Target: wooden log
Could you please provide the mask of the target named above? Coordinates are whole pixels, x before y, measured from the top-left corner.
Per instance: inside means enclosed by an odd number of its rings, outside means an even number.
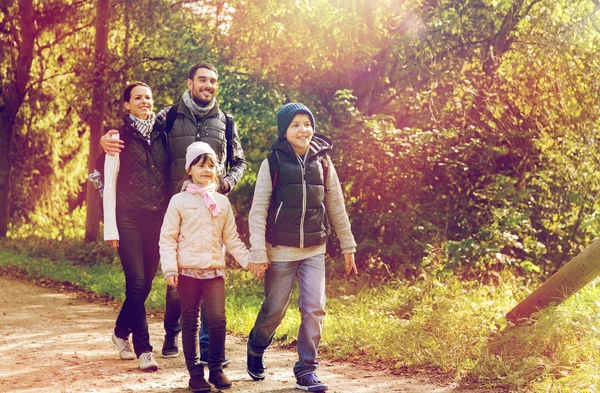
[[[600,274],[600,239],[598,239],[576,256],[511,310],[506,315],[506,319],[510,322],[518,324],[520,320],[530,318],[532,314],[549,306],[558,305],[589,283]]]

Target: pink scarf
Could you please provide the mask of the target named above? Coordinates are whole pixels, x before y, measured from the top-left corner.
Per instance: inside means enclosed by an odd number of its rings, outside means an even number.
[[[185,191],[195,194],[200,194],[203,198],[205,204],[213,216],[216,216],[221,213],[221,210],[214,199],[213,194],[216,189],[216,184],[212,183],[204,187],[198,185],[190,182],[185,186]]]

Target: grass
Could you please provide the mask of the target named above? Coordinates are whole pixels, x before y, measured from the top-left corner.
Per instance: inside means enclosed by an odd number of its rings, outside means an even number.
[[[536,323],[520,327],[506,327],[505,313],[535,288],[508,274],[500,275],[492,286],[470,281],[462,281],[453,276],[442,278],[431,277],[412,282],[391,281],[372,289],[361,276],[349,280],[331,279],[328,283],[327,315],[324,324],[321,352],[329,358],[358,361],[362,364],[378,364],[397,372],[424,370],[438,373],[448,380],[475,384],[479,387],[515,392],[600,392],[600,327],[600,287],[597,281],[590,284],[559,307],[548,309],[538,313]],[[116,262],[93,265],[25,255],[20,251],[0,247],[0,267],[15,267],[30,276],[71,283],[104,296],[123,301],[124,282],[120,264]],[[256,280],[247,272],[232,269],[226,282],[228,329],[235,334],[245,336],[251,328],[262,301],[262,282]],[[277,332],[276,341],[287,346],[295,340],[300,319],[297,307],[297,295],[295,291],[286,318]],[[158,276],[147,304],[150,312],[164,310],[164,281]]]

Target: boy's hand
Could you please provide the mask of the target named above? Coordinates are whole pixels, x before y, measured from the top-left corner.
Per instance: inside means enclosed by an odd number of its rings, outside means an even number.
[[[171,286],[175,288],[177,288],[178,282],[178,275],[174,275],[167,278],[166,281],[167,285]]]
[[[345,271],[346,275],[348,275],[353,271],[357,276],[357,268],[356,266],[354,257],[354,253],[348,253],[346,254],[342,254],[344,255],[345,263]]]
[[[110,138],[113,135],[119,132],[116,130],[109,130],[106,134],[101,137],[100,142],[101,146],[105,153],[112,156],[118,153],[123,149],[124,145],[123,140]]]
[[[248,265],[248,269],[257,279],[261,279],[264,275],[268,267],[269,263],[268,261],[264,263],[249,263]]]

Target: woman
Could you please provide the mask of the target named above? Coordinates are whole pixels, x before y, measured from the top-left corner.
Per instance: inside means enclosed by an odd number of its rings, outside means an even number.
[[[168,201],[166,192],[168,183],[166,144],[166,138],[162,126],[155,122],[152,92],[148,85],[142,82],[134,82],[127,86],[123,94],[124,107],[130,113],[123,118],[124,123],[113,136],[126,142],[121,152],[113,156],[107,155],[105,161],[105,186],[103,203],[104,213],[104,239],[118,252],[125,276],[126,284],[125,293],[126,297],[116,322],[112,340],[118,348],[121,360],[139,359],[139,368],[144,371],[157,371],[158,365],[152,353],[149,337],[145,306],[145,301],[151,289],[159,261],[159,238],[163,217]],[[128,338],[131,333],[133,340],[133,352]]]

